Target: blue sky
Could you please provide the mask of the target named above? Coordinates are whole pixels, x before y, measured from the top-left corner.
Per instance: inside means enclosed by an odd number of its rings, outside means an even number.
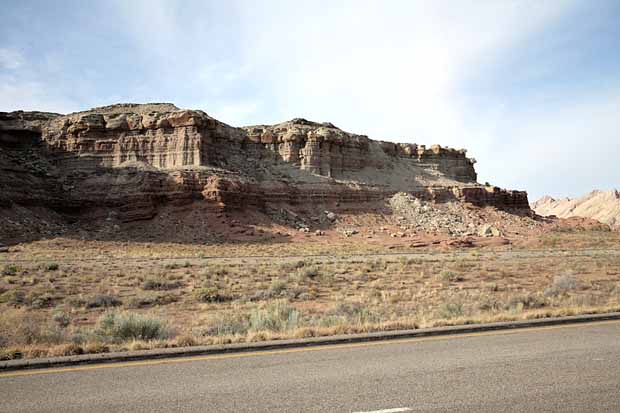
[[[480,179],[503,187],[528,190],[531,201],[547,193],[556,197],[576,196],[594,189],[620,188],[620,1],[595,0],[511,1],[492,0],[398,1],[168,1],[160,0],[56,1],[1,0],[3,20],[0,30],[0,110],[41,110],[65,113],[118,102],[174,102],[177,106],[200,109],[231,125],[279,122],[295,117],[331,122],[344,129],[377,139],[465,147],[476,160]]]

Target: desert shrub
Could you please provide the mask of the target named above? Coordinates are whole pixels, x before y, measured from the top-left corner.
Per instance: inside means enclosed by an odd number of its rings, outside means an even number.
[[[28,306],[39,309],[51,307],[53,305],[55,298],[54,296],[46,292],[32,291],[26,296],[25,301]]]
[[[45,266],[45,270],[48,271],[57,271],[59,268],[59,264],[55,263],[49,263]]]
[[[284,263],[279,266],[280,270],[285,273],[291,272],[291,271],[300,269],[308,265],[308,262],[304,260],[299,260],[297,261]]]
[[[12,264],[8,264],[6,265],[5,265],[2,271],[2,275],[7,276],[9,276],[16,275],[19,270],[19,269],[16,265]]]
[[[232,311],[229,312],[222,312],[216,313],[210,316],[207,323],[207,327],[204,331],[205,335],[213,336],[244,335],[250,330],[249,316],[246,312]]]
[[[250,301],[263,301],[268,300],[274,297],[270,290],[266,289],[258,289],[249,294],[246,295],[246,299]]]
[[[251,331],[265,331],[282,332],[297,328],[299,321],[300,313],[285,300],[277,300],[261,308],[256,309],[251,312],[249,321]]]
[[[52,321],[58,325],[60,327],[64,328],[68,326],[71,322],[71,317],[65,312],[59,309],[55,310],[52,314]]]
[[[568,292],[577,288],[577,280],[575,276],[571,274],[565,274],[563,275],[554,277],[553,282],[546,288],[544,292],[546,296],[556,296],[564,294]]]
[[[533,294],[529,293],[527,294],[523,294],[511,296],[507,301],[505,305],[505,309],[510,310],[527,308],[525,309],[534,309],[546,307],[549,304],[545,297],[540,294]]]
[[[456,282],[464,280],[462,276],[452,271],[447,270],[443,270],[440,274],[442,280],[446,282]]]
[[[272,296],[278,296],[285,292],[287,285],[286,281],[279,279],[275,278],[277,279],[273,279],[269,288],[269,291]]]
[[[0,295],[0,303],[4,303],[12,305],[17,305],[26,303],[26,295],[24,291],[19,290],[15,289],[10,290],[6,291]]]
[[[245,295],[246,299],[250,301],[266,301],[268,300],[286,297],[295,299],[301,292],[299,288],[290,288],[286,280],[283,280],[278,278],[274,278],[271,283],[268,289],[257,289]]]
[[[12,345],[51,344],[57,344],[66,340],[66,330],[58,326],[43,314],[35,314],[19,310],[10,310],[0,314],[0,344],[4,346]]]
[[[159,318],[133,313],[115,313],[111,312],[103,315],[98,321],[95,334],[105,340],[109,340],[115,342],[121,342],[131,340],[143,340],[147,341],[151,340],[168,338],[172,335],[170,330],[165,322]]]
[[[84,302],[85,308],[99,308],[104,307],[102,308],[114,307],[122,305],[122,301],[118,298],[112,295],[106,294],[98,294],[88,298]]]
[[[323,326],[346,324],[362,325],[381,322],[383,318],[379,312],[360,302],[344,302],[338,304],[333,311],[331,311],[320,321]]]
[[[314,266],[306,268],[305,267],[302,271],[302,275],[306,278],[313,279],[319,276],[320,275],[320,271],[318,267]]]
[[[145,294],[139,294],[136,296],[129,299],[126,304],[126,308],[143,308],[158,305],[167,305],[178,301],[178,297],[171,293],[164,293],[158,294],[149,293]]]
[[[84,354],[84,348],[78,344],[74,343],[70,343],[66,344],[62,344],[54,347],[50,349],[49,354],[52,356],[68,356],[79,355]]]
[[[218,303],[230,301],[233,299],[231,295],[224,291],[222,291],[217,287],[213,286],[204,287],[195,289],[192,294],[197,301],[207,303]]]
[[[171,281],[167,280],[162,277],[148,277],[142,284],[142,289],[147,290],[169,290],[179,288],[181,285],[180,281]]]
[[[502,309],[503,306],[501,301],[491,295],[480,295],[478,302],[478,308],[482,311],[496,311]]]
[[[464,308],[462,303],[454,302],[448,302],[440,306],[439,311],[439,316],[442,318],[448,319],[460,317],[464,315]]]

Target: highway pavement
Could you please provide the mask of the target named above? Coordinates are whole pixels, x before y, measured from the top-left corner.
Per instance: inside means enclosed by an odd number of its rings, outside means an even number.
[[[339,412],[470,411],[474,412],[529,411],[620,412],[620,321],[608,321],[596,323],[388,341],[183,358],[0,373],[0,412],[275,412]]]

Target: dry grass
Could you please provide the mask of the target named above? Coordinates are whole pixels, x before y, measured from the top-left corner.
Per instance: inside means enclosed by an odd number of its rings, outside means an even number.
[[[566,250],[562,247],[517,246],[514,251],[481,249],[450,251],[428,251],[407,256],[358,256],[372,248],[363,245],[350,256],[355,243],[339,253],[321,257],[269,259],[239,258],[259,251],[273,253],[272,246],[224,245],[205,247],[83,242],[80,259],[73,259],[72,242],[61,240],[25,244],[20,251],[4,257],[12,260],[0,264],[0,357],[7,358],[99,352],[114,350],[252,341],[293,337],[304,337],[540,317],[620,310],[620,255],[616,249],[591,249],[596,237],[600,238],[599,246],[608,246],[618,236],[613,233],[557,233],[556,245],[584,245],[588,248]],[[159,320],[162,326],[161,334],[102,334],[101,321],[107,314],[120,314],[142,320]],[[301,255],[317,252],[311,244],[284,247],[286,254]],[[223,259],[199,258],[198,250],[206,256],[220,255],[238,258]],[[191,258],[165,259],[160,256],[183,256]],[[115,259],[104,258],[119,253]]]

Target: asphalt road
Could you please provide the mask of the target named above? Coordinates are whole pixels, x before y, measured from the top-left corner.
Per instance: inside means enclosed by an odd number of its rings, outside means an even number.
[[[441,337],[284,350],[260,353],[235,354],[48,370],[0,373],[0,412],[54,412],[158,412],[181,411],[211,412],[274,411],[299,412],[303,411],[340,412],[373,411],[472,411],[481,412],[516,411],[597,411],[620,412],[620,321],[593,324],[550,327],[517,331],[482,333],[456,337]]]

